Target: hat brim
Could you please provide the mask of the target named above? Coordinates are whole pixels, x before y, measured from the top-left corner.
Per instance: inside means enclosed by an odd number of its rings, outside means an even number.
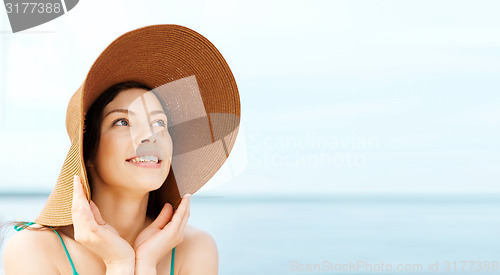
[[[234,77],[227,63],[220,53],[210,41],[193,30],[177,25],[155,25],[138,29],[124,34],[111,43],[95,61],[82,85],[72,97],[68,106],[66,121],[67,130],[71,140],[71,146],[56,184],[43,209],[35,220],[39,225],[62,226],[72,224],[71,213],[73,177],[76,173],[82,179],[88,200],[91,196],[83,156],[83,138],[85,113],[104,90],[117,83],[128,81],[138,81],[154,88],[159,96],[170,95],[162,99],[168,102],[174,99],[179,102],[186,102],[186,97],[191,97],[185,90],[198,93],[202,101],[204,115],[188,116],[173,122],[170,129],[173,133],[174,151],[172,166],[175,175],[160,188],[162,201],[171,203],[175,208],[179,205],[182,195],[195,192],[200,188],[213,176],[226,160],[235,142],[239,127],[240,117],[240,103],[238,91]],[[189,110],[189,103],[180,109]],[[161,92],[166,87],[167,92]]]

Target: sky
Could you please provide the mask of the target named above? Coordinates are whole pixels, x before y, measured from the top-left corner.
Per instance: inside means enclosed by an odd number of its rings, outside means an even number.
[[[45,24],[20,33],[12,34],[5,11],[0,11],[0,142],[3,146],[0,161],[0,192],[51,192],[70,146],[65,127],[65,111],[70,98],[83,81],[94,60],[109,43],[125,32],[151,24],[178,24],[194,29],[209,39],[225,57],[238,83],[242,112],[240,132],[234,148],[227,162],[202,191],[208,194],[257,194],[268,195],[317,193],[500,193],[500,92],[500,18],[497,13],[500,3],[496,1],[179,1],[149,1],[145,4],[134,1],[107,1],[85,0],[65,15]]]

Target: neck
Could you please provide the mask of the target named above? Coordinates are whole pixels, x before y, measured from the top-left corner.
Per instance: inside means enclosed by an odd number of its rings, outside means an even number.
[[[118,189],[106,184],[98,184],[93,186],[92,199],[99,209],[104,221],[114,227],[118,232],[120,236],[124,239],[133,247],[135,240],[141,231],[151,223],[151,220],[146,216],[149,194],[149,192],[138,193],[137,190],[128,190]]]
[[[105,222],[115,228],[121,237],[124,239],[133,247],[136,239],[140,232],[154,221],[146,216],[149,192],[144,192],[140,193],[135,190],[117,190],[117,188],[106,184],[99,183],[92,186],[92,200],[97,206]],[[74,230],[72,225],[61,228],[64,233],[74,239]]]

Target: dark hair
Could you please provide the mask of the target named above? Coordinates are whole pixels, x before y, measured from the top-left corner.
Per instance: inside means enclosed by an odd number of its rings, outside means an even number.
[[[106,89],[95,101],[91,106],[85,115],[83,142],[83,150],[84,162],[86,167],[94,162],[98,148],[101,134],[102,118],[104,108],[122,91],[134,88],[138,88],[150,91],[152,88],[142,82],[134,81],[127,81],[115,84]],[[163,204],[160,199],[160,188],[150,192],[149,196],[146,216],[154,220],[159,214],[163,206]],[[57,229],[61,226],[56,226],[52,227],[43,225],[39,228],[28,227],[27,222],[23,221],[8,221],[0,225],[0,229],[9,225],[13,225],[21,228],[25,228],[31,230],[38,230]],[[167,179],[164,184],[173,177],[172,166],[170,169]],[[165,103],[157,96],[165,113],[167,111]],[[88,177],[89,184],[89,188],[92,189],[92,183],[90,177]],[[2,245],[3,237],[0,241],[0,246]]]

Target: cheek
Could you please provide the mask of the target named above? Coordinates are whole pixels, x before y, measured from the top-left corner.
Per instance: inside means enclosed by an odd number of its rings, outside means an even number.
[[[104,163],[112,163],[120,160],[125,161],[125,157],[127,148],[127,144],[130,144],[130,140],[127,142],[122,139],[124,138],[114,137],[109,135],[107,136],[103,136],[100,141],[99,148],[96,156],[99,162]]]

